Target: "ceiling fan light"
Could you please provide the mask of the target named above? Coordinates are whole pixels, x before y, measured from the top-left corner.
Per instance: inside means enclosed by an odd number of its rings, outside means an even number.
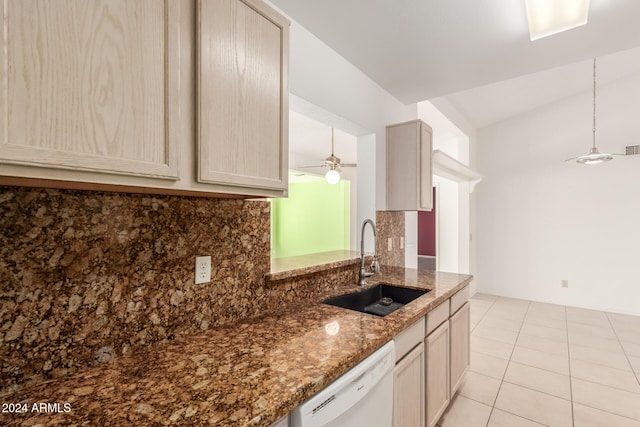
[[[340,180],[340,175],[338,171],[334,169],[331,169],[326,173],[325,178],[328,183],[332,185],[337,184]]]
[[[590,0],[525,0],[527,12],[530,36],[531,41],[545,37],[583,25],[587,23]]]

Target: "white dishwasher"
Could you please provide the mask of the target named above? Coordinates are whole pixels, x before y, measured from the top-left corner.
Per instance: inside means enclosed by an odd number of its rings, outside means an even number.
[[[395,360],[395,350],[394,343],[392,340],[356,366],[295,409],[290,416],[291,427],[359,427],[364,426],[391,427],[392,423],[393,395],[393,371]]]

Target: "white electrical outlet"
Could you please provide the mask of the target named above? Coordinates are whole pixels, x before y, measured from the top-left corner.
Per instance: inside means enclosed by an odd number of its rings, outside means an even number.
[[[196,257],[195,268],[195,284],[207,283],[211,281],[211,256],[200,256]]]
[[[388,251],[392,251],[393,247],[393,240],[392,238],[388,238]]]
[[[403,249],[404,247],[404,237],[400,237],[400,249]]]
[[[563,279],[561,283],[563,288],[564,286],[565,288],[568,287],[569,281],[565,279],[564,280]]]

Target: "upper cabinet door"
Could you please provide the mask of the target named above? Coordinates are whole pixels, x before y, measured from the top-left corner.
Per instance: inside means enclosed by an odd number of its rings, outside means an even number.
[[[424,123],[420,123],[420,130],[421,136],[419,146],[419,159],[420,157],[418,183],[419,199],[418,210],[431,211],[433,207],[433,193],[432,188],[433,184],[432,171],[432,131],[431,127]]]
[[[198,0],[197,44],[197,104],[198,180],[202,182],[264,189],[287,190],[288,180],[288,57],[289,22],[260,0]]]
[[[411,211],[420,210],[431,211],[433,206],[432,197],[432,128],[418,119],[414,121],[387,126],[386,140],[386,209],[392,211]]]
[[[179,64],[179,7],[174,0],[6,0],[1,3],[0,40],[0,163],[173,179],[178,179],[177,100]]]

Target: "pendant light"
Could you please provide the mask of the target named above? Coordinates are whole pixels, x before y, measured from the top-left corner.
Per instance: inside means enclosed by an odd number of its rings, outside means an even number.
[[[592,118],[593,122],[592,133],[592,147],[589,153],[575,158],[568,159],[565,161],[571,161],[575,160],[577,163],[589,165],[597,164],[613,160],[615,154],[605,153],[600,153],[596,146],[596,60],[594,57],[593,62],[593,114]]]

